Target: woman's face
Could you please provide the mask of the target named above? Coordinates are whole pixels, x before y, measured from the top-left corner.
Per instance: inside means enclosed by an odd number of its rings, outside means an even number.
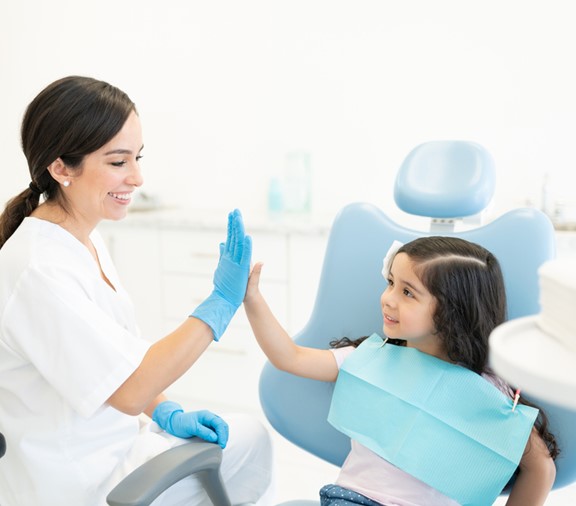
[[[443,348],[440,340],[436,334],[433,319],[435,307],[435,299],[429,292],[419,279],[414,270],[414,266],[408,255],[404,253],[398,253],[393,261],[388,278],[388,286],[381,296],[381,305],[384,323],[384,334],[390,338],[407,340],[407,347],[413,347],[440,358],[444,358]]]
[[[143,147],[140,120],[136,113],[132,112],[118,134],[106,144],[96,151],[85,156],[80,171],[71,175],[70,180],[70,186],[64,189],[67,197],[71,203],[74,215],[77,220],[94,226],[103,219],[118,220],[125,217],[134,189],[142,185],[143,181],[139,164]]]

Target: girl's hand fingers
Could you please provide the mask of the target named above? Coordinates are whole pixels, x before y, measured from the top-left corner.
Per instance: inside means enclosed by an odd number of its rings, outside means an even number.
[[[257,290],[259,285],[260,275],[262,270],[263,264],[262,262],[257,262],[253,267],[249,276],[247,289],[247,293],[252,290]]]

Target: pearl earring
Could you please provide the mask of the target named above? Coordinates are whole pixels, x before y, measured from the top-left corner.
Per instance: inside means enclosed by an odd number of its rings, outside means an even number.
[[[62,183],[64,187],[68,187],[70,185],[70,181],[68,180],[66,180]]]

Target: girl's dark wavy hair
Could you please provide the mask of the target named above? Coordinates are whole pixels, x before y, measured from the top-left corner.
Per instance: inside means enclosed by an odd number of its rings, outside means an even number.
[[[506,321],[506,298],[504,281],[499,262],[491,252],[479,245],[456,237],[430,236],[419,238],[401,246],[396,254],[405,253],[413,263],[417,276],[436,301],[436,305],[433,320],[436,331],[443,344],[449,358],[453,361],[479,374],[495,375],[488,366],[489,336],[495,327]],[[560,453],[555,437],[548,431],[549,423],[544,412],[540,409],[535,427],[547,446],[553,459]],[[344,338],[330,343],[334,348],[350,345],[356,346],[366,338],[352,339]],[[406,342],[402,340],[388,340],[393,344],[405,346]],[[521,396],[520,402],[529,406],[538,407]]]
[[[34,98],[25,111],[21,127],[22,148],[28,164],[31,182],[31,186],[9,200],[0,218],[0,249],[26,217],[30,215],[39,204],[41,195],[45,201],[57,202],[65,211],[68,207],[65,197],[58,184],[47,169],[50,164],[59,158],[71,169],[81,170],[84,157],[100,148],[112,139],[122,128],[131,113],[136,110],[134,103],[123,91],[105,82],[88,77],[76,76],[68,76],[51,83]]]

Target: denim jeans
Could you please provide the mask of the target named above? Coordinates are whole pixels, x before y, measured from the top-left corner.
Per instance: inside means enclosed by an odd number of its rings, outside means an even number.
[[[352,506],[356,505],[369,506],[384,506],[356,492],[338,486],[333,484],[323,486],[320,493],[321,506]]]

